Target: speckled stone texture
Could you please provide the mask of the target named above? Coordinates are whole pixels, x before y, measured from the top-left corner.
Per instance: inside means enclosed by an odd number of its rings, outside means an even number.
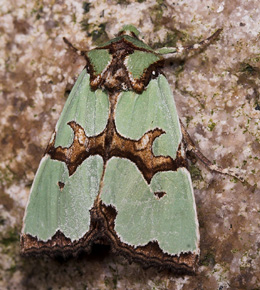
[[[194,289],[260,289],[260,173],[259,169],[260,147],[259,121],[260,115],[259,105],[260,83],[260,48],[259,44],[260,26],[260,8],[258,0],[200,1],[93,1],[83,2],[78,0],[52,1],[0,0],[0,107],[1,121],[0,140],[1,144],[0,167],[0,289]],[[175,276],[167,271],[160,272],[156,269],[144,269],[136,263],[130,264],[121,257],[98,250],[91,255],[63,261],[46,258],[22,258],[19,253],[19,235],[24,211],[33,179],[39,163],[70,89],[84,66],[84,60],[68,50],[62,39],[65,35],[77,47],[87,50],[114,36],[125,23],[132,23],[141,30],[145,41],[154,47],[188,45],[197,42],[210,35],[220,27],[224,29],[219,38],[204,51],[186,60],[168,67],[165,72],[174,93],[179,114],[196,144],[207,157],[223,167],[235,168],[244,175],[246,180],[244,184],[226,176],[212,173],[198,162],[191,167],[201,233],[201,256],[197,274],[193,276]]]

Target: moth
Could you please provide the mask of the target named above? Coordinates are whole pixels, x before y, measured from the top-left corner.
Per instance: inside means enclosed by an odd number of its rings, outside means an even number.
[[[124,256],[130,261],[138,262],[147,267],[167,268],[179,272],[194,272],[199,258],[199,228],[192,184],[186,157],[186,150],[193,150],[204,163],[208,164],[211,169],[221,171],[198,152],[180,122],[170,87],[162,71],[166,58],[171,58],[182,51],[177,48],[165,48],[154,50],[138,38],[139,32],[135,27],[128,25],[123,28],[116,37],[103,45],[82,54],[86,57],[87,64],[75,84],[68,98],[35,176],[25,214],[21,238],[21,252],[25,255],[76,255],[82,251],[90,252],[93,244],[103,244],[110,245],[113,252]],[[211,37],[196,45],[184,48],[185,52],[200,49],[218,36],[221,30],[217,30]]]

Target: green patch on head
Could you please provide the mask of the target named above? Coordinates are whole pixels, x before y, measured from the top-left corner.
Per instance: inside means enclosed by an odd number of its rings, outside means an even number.
[[[121,32],[125,32],[129,31],[133,33],[138,37],[140,34],[140,33],[136,27],[130,24],[126,25],[122,26],[124,27],[119,31],[119,33]]]

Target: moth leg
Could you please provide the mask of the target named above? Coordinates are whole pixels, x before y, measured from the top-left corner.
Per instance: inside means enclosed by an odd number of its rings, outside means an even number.
[[[188,53],[189,54],[194,54],[204,49],[217,38],[222,31],[224,29],[218,29],[216,32],[206,39],[203,40],[198,43],[188,46],[184,46],[168,48],[162,48],[157,50],[156,52],[163,55],[165,59],[174,59],[179,58],[181,59],[186,57]]]
[[[186,129],[181,120],[180,121],[183,138],[184,144],[186,148],[187,151],[193,152],[196,157],[207,167],[212,171],[222,174],[228,175],[237,179],[243,182],[245,181],[244,178],[237,173],[234,170],[226,168],[223,168],[215,164],[214,164],[208,159],[204,156],[196,146],[190,136]]]

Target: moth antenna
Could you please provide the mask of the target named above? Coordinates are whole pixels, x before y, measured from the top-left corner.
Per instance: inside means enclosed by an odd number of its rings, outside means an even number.
[[[84,56],[86,51],[81,50],[77,48],[65,37],[63,37],[64,44],[65,43],[68,47],[69,49],[80,55]]]
[[[184,46],[183,49],[189,52],[192,51],[196,51],[196,52],[206,48],[210,43],[211,43],[219,36],[223,29],[221,28],[222,29],[218,29],[216,32],[206,39],[203,40],[198,43],[188,46]]]
[[[175,59],[179,58],[180,59],[185,58],[188,54],[192,53],[194,54],[204,49],[214,41],[219,36],[223,29],[221,28],[216,31],[216,32],[206,39],[192,45],[167,48],[167,47],[159,49],[155,52],[162,54],[165,59]]]

